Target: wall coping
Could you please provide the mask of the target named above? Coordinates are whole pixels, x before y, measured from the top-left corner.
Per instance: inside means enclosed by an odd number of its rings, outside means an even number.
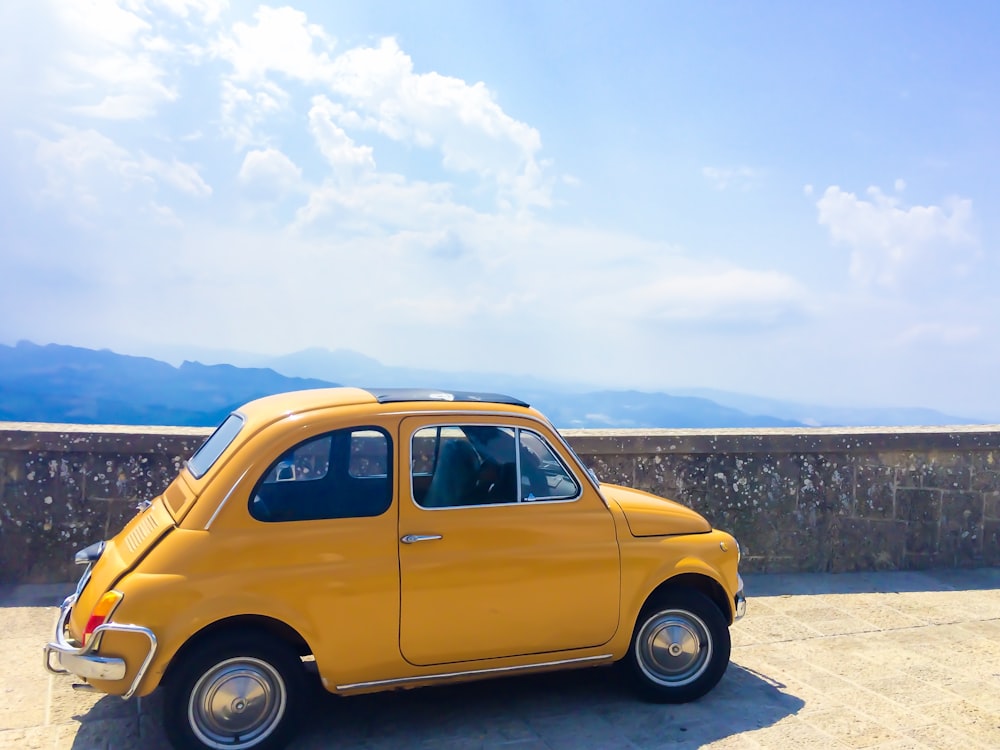
[[[957,425],[951,426],[780,428],[660,429],[572,429],[560,430],[578,452],[596,455],[652,453],[676,454],[735,453],[832,453],[856,450],[881,451],[987,451],[1000,449],[1000,425]],[[165,448],[163,441],[187,443],[193,438],[199,441],[210,434],[213,428],[130,425],[93,425],[23,422],[0,422],[0,448],[46,450],[69,452],[99,446],[108,450],[127,445],[139,452]]]
[[[580,453],[625,455],[656,453],[670,454],[783,453],[836,453],[859,450],[880,452],[899,451],[925,452],[938,450],[985,451],[1000,449],[1000,425],[960,425],[935,427],[918,426],[906,427],[779,428],[739,429],[657,429],[605,430],[567,430],[561,431]]]

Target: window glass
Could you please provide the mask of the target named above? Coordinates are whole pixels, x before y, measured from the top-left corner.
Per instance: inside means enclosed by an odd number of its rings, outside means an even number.
[[[538,434],[503,425],[428,426],[417,431],[412,439],[411,485],[415,503],[426,508],[461,507],[572,498],[578,494],[579,486],[546,442]]]
[[[387,476],[388,471],[387,461],[388,457],[387,437],[383,432],[376,430],[358,430],[351,433],[349,473],[354,478],[381,477]]]
[[[236,414],[231,414],[226,419],[200,447],[187,463],[187,468],[195,478],[201,478],[210,468],[232,442],[242,427],[244,422],[243,418]]]
[[[391,446],[388,434],[378,428],[357,428],[334,431],[305,441],[278,457],[259,480],[250,500],[250,512],[255,519],[267,522],[295,521],[374,516],[384,513],[391,506],[392,493],[391,470]]]
[[[578,483],[546,440],[538,433],[520,429],[519,434],[521,450],[522,484],[522,496],[525,501],[567,499],[576,497],[580,490]]]
[[[262,481],[266,484],[278,482],[300,482],[319,481],[328,475],[332,440],[332,435],[327,435],[305,442],[283,455],[271,468]]]

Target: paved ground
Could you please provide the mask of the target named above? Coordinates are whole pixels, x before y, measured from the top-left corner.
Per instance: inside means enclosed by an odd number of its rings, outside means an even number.
[[[1000,748],[1000,568],[973,571],[748,577],[749,613],[734,629],[733,663],[717,689],[696,704],[659,706],[637,702],[612,668],[353,698],[320,697],[315,718],[307,724],[292,750],[419,748],[423,750],[544,750],[596,748],[873,748],[899,750],[911,748]],[[158,700],[130,701],[71,691],[71,678],[51,677],[41,668],[40,647],[49,634],[64,587],[0,587],[0,647],[6,658],[0,677],[0,748],[151,749],[167,747],[158,725]]]

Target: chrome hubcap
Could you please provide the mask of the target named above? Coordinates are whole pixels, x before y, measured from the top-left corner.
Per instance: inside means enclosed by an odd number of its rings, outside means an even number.
[[[269,663],[249,657],[239,657],[222,662],[204,674],[194,687],[189,704],[189,720],[194,733],[207,745],[214,748],[247,748],[256,745],[272,733],[285,712],[286,700],[285,685],[279,673]]]
[[[685,685],[697,679],[706,669],[711,661],[713,646],[708,629],[704,622],[693,613],[682,610],[666,610],[657,613],[646,621],[636,638],[636,654],[639,667],[648,678],[662,685],[677,687]]]

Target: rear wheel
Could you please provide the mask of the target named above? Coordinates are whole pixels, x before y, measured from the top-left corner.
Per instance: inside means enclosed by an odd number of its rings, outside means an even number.
[[[696,700],[708,692],[719,682],[729,663],[731,644],[728,626],[718,607],[701,592],[691,589],[676,589],[662,592],[644,606],[636,623],[627,662],[637,687],[646,698],[657,702],[680,703]]]
[[[191,748],[272,750],[281,747],[290,739],[302,704],[305,673],[297,653],[286,644],[261,635],[248,636],[219,635],[195,647],[177,666],[166,686],[164,708],[165,729],[173,745],[179,750]]]

